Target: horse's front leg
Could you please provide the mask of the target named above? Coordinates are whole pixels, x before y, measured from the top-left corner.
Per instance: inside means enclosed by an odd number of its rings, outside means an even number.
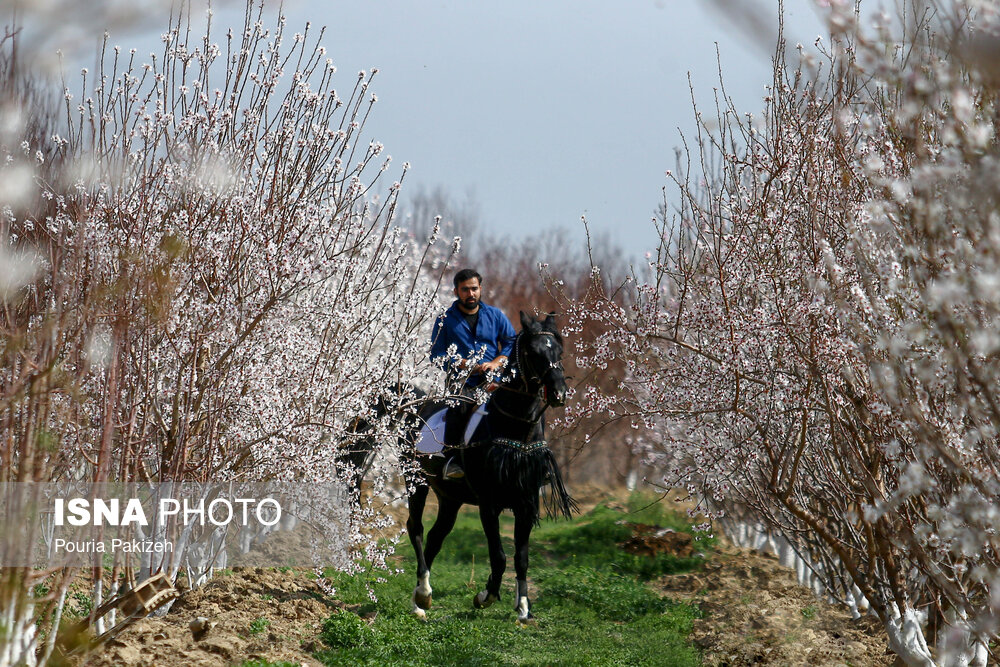
[[[485,589],[474,596],[473,603],[476,608],[485,608],[496,602],[500,596],[500,586],[506,566],[506,557],[501,541],[499,525],[499,518],[500,510],[484,503],[480,507],[480,518],[488,544],[491,570]]]
[[[518,614],[517,623],[522,624],[532,623],[534,618],[531,614],[526,576],[529,559],[529,539],[534,523],[531,517],[517,513],[515,517],[515,526],[514,533],[515,551],[514,560],[516,579],[516,599],[515,610]]]

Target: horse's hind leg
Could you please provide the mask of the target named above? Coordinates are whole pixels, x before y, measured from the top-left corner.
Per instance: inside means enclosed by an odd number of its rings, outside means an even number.
[[[484,608],[490,606],[498,600],[500,595],[500,586],[506,566],[506,557],[501,540],[499,526],[499,510],[484,504],[480,506],[480,517],[487,540],[489,551],[491,573],[485,589],[474,596],[473,603],[476,608]]]
[[[516,599],[515,610],[518,614],[517,623],[523,624],[532,622],[533,617],[530,612],[530,601],[528,597],[528,592],[526,576],[529,558],[529,540],[533,525],[533,519],[529,516],[516,515],[514,535],[515,549],[514,561],[516,578]]]
[[[412,613],[421,619],[426,617],[425,610],[430,607],[432,599],[432,592],[429,582],[429,570],[425,557],[423,526],[422,517],[429,488],[425,485],[419,485],[408,498],[408,508],[407,531],[417,559],[417,585],[414,590],[412,598],[413,605]]]

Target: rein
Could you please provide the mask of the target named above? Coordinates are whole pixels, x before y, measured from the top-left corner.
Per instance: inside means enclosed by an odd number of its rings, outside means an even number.
[[[517,389],[505,384],[500,384],[497,389],[532,397],[541,404],[536,415],[529,419],[511,414],[505,410],[495,401],[493,407],[501,414],[508,418],[528,424],[533,428],[539,422],[545,411],[550,405],[543,379],[545,374],[539,373],[529,362],[527,357],[524,353],[524,347],[521,343],[521,338],[525,335],[522,330],[515,339],[514,350],[515,368],[520,370],[520,379],[523,385],[523,389]],[[556,337],[554,333],[547,331],[541,331],[532,335]],[[535,391],[531,391],[531,382],[536,382],[540,385]],[[534,376],[529,381],[529,372]],[[534,411],[534,405],[528,411]]]
[[[504,416],[517,421],[528,424],[533,427],[538,423],[548,406],[547,402],[541,404],[541,408],[533,419],[529,419],[512,414],[503,409],[499,404],[494,401],[494,403],[491,407]],[[530,395],[523,392],[518,392],[514,390],[508,390],[525,395]],[[536,401],[538,398],[536,395]]]

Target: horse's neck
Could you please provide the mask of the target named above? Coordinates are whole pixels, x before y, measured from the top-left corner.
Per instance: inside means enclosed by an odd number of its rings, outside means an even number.
[[[491,437],[504,437],[526,442],[540,440],[543,434],[542,417],[544,410],[541,397],[535,395],[502,389],[498,389],[491,397],[490,402],[499,409],[487,410],[487,415]],[[508,416],[513,414],[516,418]]]

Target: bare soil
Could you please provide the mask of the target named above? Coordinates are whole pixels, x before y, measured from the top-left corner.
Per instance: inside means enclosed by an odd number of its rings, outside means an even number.
[[[200,589],[184,593],[165,616],[143,618],[107,644],[103,651],[82,663],[90,667],[224,667],[250,660],[286,661],[311,667],[321,665],[310,655],[321,647],[319,637],[323,622],[336,610],[347,606],[322,594],[314,580],[306,578],[306,571],[253,568],[235,568],[230,575],[226,570]],[[200,616],[208,619],[208,631],[197,641],[188,624]]]
[[[841,665],[870,666],[894,664],[895,657],[888,651],[885,634],[875,619],[869,617],[853,620],[846,608],[820,600],[810,590],[798,585],[793,571],[780,566],[775,556],[724,545],[707,561],[702,572],[664,576],[657,583],[663,593],[673,599],[688,601],[699,606],[705,617],[695,621],[691,639],[703,652],[704,664],[714,666],[773,665]]]
[[[690,534],[682,532],[676,532],[671,529],[653,525],[629,523],[634,535],[621,545],[625,552],[653,557],[661,553],[670,554],[679,558],[690,558],[694,553],[694,540]]]

